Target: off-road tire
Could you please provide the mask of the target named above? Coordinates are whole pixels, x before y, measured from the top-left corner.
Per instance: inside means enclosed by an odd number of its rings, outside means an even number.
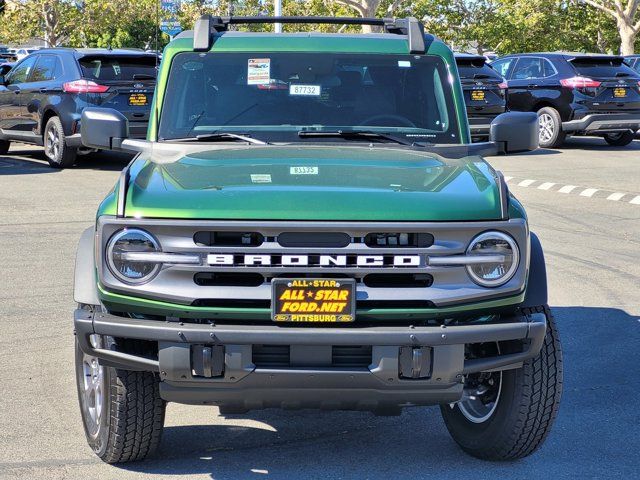
[[[166,404],[159,396],[159,379],[156,373],[123,370],[110,367],[103,367],[105,385],[103,411],[97,431],[92,434],[81,382],[81,378],[83,374],[82,363],[84,356],[76,339],[76,372],[80,409],[87,440],[94,453],[106,463],[120,463],[143,460],[154,452],[159,445],[163,428]],[[145,355],[144,348],[137,348],[135,341],[128,345],[126,350]],[[103,337],[102,341],[107,341],[107,348],[114,343],[112,339]]]
[[[77,155],[77,148],[71,147],[67,145],[62,123],[58,117],[54,116],[48,120],[43,133],[43,141],[45,149],[45,155],[50,166],[57,169],[69,168],[75,164]]]
[[[555,322],[547,305],[523,309],[523,313],[546,313],[548,325],[545,339],[540,353],[535,357],[525,362],[522,368],[504,371],[502,377],[502,389],[497,406],[491,417],[482,423],[473,423],[464,416],[457,405],[442,405],[441,410],[445,424],[452,437],[464,451],[473,456],[485,460],[514,460],[528,456],[540,447],[549,433],[557,414],[561,397],[563,381],[562,356],[561,346]]]
[[[543,148],[555,148],[562,145],[566,138],[566,133],[562,131],[562,121],[559,112],[552,107],[544,107],[537,111],[540,124],[539,139],[539,146]],[[548,123],[550,130],[546,133],[542,125],[544,123]]]
[[[4,155],[8,153],[10,146],[10,142],[6,140],[0,140],[0,155]]]
[[[632,131],[625,131],[627,132],[622,132],[618,134],[605,134],[603,137],[604,139],[609,145],[622,147],[630,144],[635,138],[636,133]]]

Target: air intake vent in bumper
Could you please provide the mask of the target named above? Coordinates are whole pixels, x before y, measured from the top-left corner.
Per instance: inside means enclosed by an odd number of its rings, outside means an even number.
[[[330,368],[366,368],[372,363],[372,346],[319,346],[283,345],[253,345],[252,361],[257,368],[284,368],[307,367]]]

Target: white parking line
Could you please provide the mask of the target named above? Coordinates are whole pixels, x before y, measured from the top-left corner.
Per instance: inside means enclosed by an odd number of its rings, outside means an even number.
[[[580,193],[580,196],[588,197],[592,197],[598,190],[599,189],[591,188],[587,188]]]
[[[535,182],[535,180],[527,179],[528,180],[524,180],[519,183],[518,182],[518,186],[524,187],[528,187],[529,186]]]
[[[565,194],[569,194],[573,193],[580,196],[590,198],[605,198],[610,201],[619,201],[622,203],[627,203],[636,205],[640,205],[640,196],[634,193],[609,191],[596,188],[589,188],[572,185],[563,185],[553,182],[541,182],[538,180],[530,179],[520,180],[511,176],[505,176],[505,181],[513,181],[516,186],[525,187],[535,186],[534,183],[539,183],[536,189],[546,191],[551,191]],[[625,200],[625,197],[629,198],[634,197],[630,200]]]
[[[607,200],[616,201],[618,201],[625,196],[625,193],[620,192],[616,192],[614,193],[613,193],[607,197]]]

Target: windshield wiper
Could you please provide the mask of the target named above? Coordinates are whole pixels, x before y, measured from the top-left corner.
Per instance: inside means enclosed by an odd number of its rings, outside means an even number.
[[[268,142],[250,137],[246,134],[239,134],[228,132],[215,132],[213,133],[203,134],[192,137],[179,138],[167,139],[167,141],[183,142],[190,141],[215,142],[216,141],[241,141],[253,144],[266,145],[268,144]]]
[[[316,131],[310,130],[302,130],[297,132],[299,137],[336,137],[348,139],[362,140],[379,139],[389,140],[396,143],[404,145],[412,146],[415,142],[407,140],[407,139],[384,132],[380,132],[365,130],[347,130],[325,131],[320,130]]]

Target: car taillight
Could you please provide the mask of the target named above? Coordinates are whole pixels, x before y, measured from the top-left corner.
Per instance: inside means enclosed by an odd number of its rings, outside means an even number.
[[[105,93],[109,88],[109,86],[101,85],[89,80],[80,79],[82,80],[76,80],[71,82],[67,82],[63,84],[63,88],[64,92],[69,93]]]
[[[505,82],[502,82],[498,84],[498,87],[501,89],[506,89],[508,88],[508,84],[505,80]]]
[[[565,87],[572,88],[596,88],[601,86],[601,82],[591,79],[587,77],[576,76],[569,78],[560,80],[561,85]]]

